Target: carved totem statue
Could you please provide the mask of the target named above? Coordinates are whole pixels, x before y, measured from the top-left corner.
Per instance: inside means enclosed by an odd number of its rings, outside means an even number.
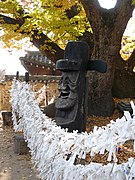
[[[72,41],[67,44],[65,51],[64,59],[58,60],[56,64],[56,69],[62,71],[61,79],[60,80],[58,85],[59,95],[57,99],[55,104],[56,108],[56,113],[55,120],[57,125],[59,125],[64,128],[68,128],[68,131],[71,132],[74,130],[78,130],[78,132],[80,132],[85,131],[86,127],[86,116],[87,99],[86,76],[87,70],[96,70],[101,72],[105,72],[106,70],[106,64],[101,61],[97,60],[93,61],[89,61],[89,47],[87,43],[78,41]]]

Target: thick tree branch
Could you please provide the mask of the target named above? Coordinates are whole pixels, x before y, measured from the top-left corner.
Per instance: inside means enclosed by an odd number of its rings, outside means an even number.
[[[101,17],[100,10],[101,12],[101,7],[98,1],[99,0],[90,0],[92,1],[86,0],[80,0],[80,2],[81,2],[83,6],[87,17],[93,30],[93,34],[94,33],[96,29],[94,28],[101,23]]]
[[[94,42],[95,46],[98,46],[98,50],[100,47],[101,49],[103,45],[110,46],[110,54],[116,54],[116,52],[119,52],[121,40],[123,34],[127,25],[128,21],[132,15],[132,14],[134,7],[135,6],[131,5],[132,0],[118,0],[116,5],[114,8],[110,9],[105,9],[101,7],[98,1],[99,0],[90,0],[92,1],[86,0],[80,0],[83,6],[86,13],[88,19],[91,25],[93,32],[94,38]]]
[[[64,50],[63,50],[55,43],[44,34],[43,33],[39,33],[39,31],[37,30],[33,30],[32,38],[31,42],[45,55],[51,60],[54,62],[57,62],[55,61],[61,58],[63,58],[64,52]],[[1,23],[11,24],[15,25],[19,25],[19,27],[21,27],[25,21],[25,19],[21,19],[17,20],[7,16],[0,14],[0,18],[2,19]],[[25,32],[24,31],[20,32],[22,34],[27,33],[25,34],[31,35],[31,32]],[[42,46],[43,46],[46,45],[47,49],[43,50]],[[38,40],[37,38],[38,35]],[[50,48],[47,47],[52,47]]]
[[[132,13],[135,7],[135,5],[130,4],[132,3],[132,0],[117,0],[117,3],[115,7],[115,11],[117,11],[117,19],[115,23],[115,27],[116,27],[114,30],[115,31],[117,36],[119,36],[119,34],[123,34],[126,28],[128,22],[132,15]],[[118,29],[117,26],[118,28],[119,26],[119,31],[115,30]]]
[[[2,20],[1,23],[11,24],[14,25],[20,25],[18,26],[22,25],[22,22],[24,23],[24,21],[21,21],[17,20],[7,16],[0,14],[0,20]],[[4,22],[2,22],[2,21],[3,21]]]
[[[55,63],[57,60],[63,58],[64,54],[64,50],[63,50],[55,43],[44,34],[42,33],[40,33],[39,35],[38,30],[33,30],[33,33],[31,42],[45,55],[52,61]],[[43,51],[42,46],[45,46],[46,44],[46,47]],[[40,38],[35,38],[38,36]]]
[[[132,5],[132,0],[117,0],[115,7],[118,11],[121,11],[122,10],[121,7],[125,7],[126,8],[128,6],[132,6],[133,7],[135,5]]]
[[[45,55],[51,60],[54,62],[59,59],[62,58],[63,58],[64,54],[64,50],[63,50],[55,43],[50,40],[45,34],[41,33],[39,33],[39,31],[34,29],[32,32],[32,35],[31,42]],[[25,20],[25,18],[31,18],[27,16],[28,17],[18,19],[14,19],[1,14],[0,17],[4,22],[4,23],[16,25],[19,25],[19,28],[24,24]],[[75,5],[70,8],[72,9],[67,9],[66,12],[67,17],[70,19],[72,18],[80,12],[76,3]],[[21,6],[21,11],[18,11],[19,14],[20,12],[20,16],[25,12],[23,11]],[[27,33],[23,31],[22,31],[20,33],[22,34]],[[42,49],[43,45],[45,48],[45,44],[46,46],[45,50]],[[27,32],[28,36],[31,32]]]
[[[69,19],[70,19],[77,15],[78,13],[79,15],[80,10],[78,5],[76,3],[75,5],[71,7],[71,8],[66,10],[66,14],[68,18]]]
[[[118,26],[120,27],[121,25],[118,23],[120,22],[122,22],[122,26],[126,26],[125,24],[127,24],[127,22],[132,15],[132,12],[135,6],[131,5],[132,1],[133,0],[118,0],[116,5],[114,8],[110,9],[105,9],[101,7],[98,1],[99,0],[90,0],[92,1],[86,0],[80,0],[85,10],[86,14],[87,17],[90,23],[93,30],[93,33],[97,33],[97,27],[102,25],[109,26],[111,31],[115,30],[113,29],[114,25],[116,26],[114,27]],[[123,18],[122,21],[120,21],[121,19],[122,18]],[[117,21],[113,21],[116,19],[117,19]],[[125,21],[126,23],[124,23]]]
[[[59,59],[64,57],[64,50],[61,49],[57,44],[53,42],[43,33],[39,33],[39,31],[38,30],[34,28],[34,31],[33,29],[31,34],[31,32],[20,31],[20,33],[23,34],[25,33],[31,36],[31,42],[45,55],[51,60],[54,62]],[[17,30],[19,29],[20,30],[20,27],[25,23],[25,19],[30,17],[28,16],[24,18],[15,19],[13,18],[8,17],[4,15],[0,14],[0,19],[1,17],[4,22],[4,23],[16,25],[19,25],[19,28]],[[69,19],[73,18],[76,15],[80,12],[79,6],[80,5],[76,4],[75,5],[65,11],[66,14]],[[25,13],[21,5],[19,11],[18,9],[18,14],[20,14],[20,17]],[[44,51],[43,49],[43,46],[46,47]],[[5,0],[3,0],[4,3]],[[48,7],[43,7],[46,8]],[[60,8],[59,6],[58,8]],[[31,35],[32,33],[32,37]]]

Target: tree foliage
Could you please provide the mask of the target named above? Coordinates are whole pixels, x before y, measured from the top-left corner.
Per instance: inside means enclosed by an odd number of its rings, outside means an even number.
[[[123,36],[122,40],[122,44],[120,52],[121,56],[123,60],[128,60],[135,48],[135,38],[133,37],[127,36]]]
[[[1,30],[3,30],[3,34],[1,38],[4,43],[5,43],[7,47],[13,47],[18,46],[18,41],[24,38],[28,37],[33,42],[33,34],[35,39],[40,39],[43,34],[48,37],[44,40],[45,42],[40,45],[40,49],[43,50],[46,48],[52,48],[46,45],[46,41],[52,41],[58,44],[62,49],[68,40],[75,40],[79,36],[80,36],[84,33],[86,29],[90,32],[90,26],[87,20],[84,10],[82,6],[78,1],[70,0],[32,0],[6,0],[0,2],[0,11],[2,12],[0,16],[1,18]],[[36,35],[34,34],[36,31]]]
[[[135,4],[135,0],[132,0],[132,4]]]
[[[4,43],[5,47],[16,48],[14,47],[21,48],[24,43],[27,44],[29,39],[34,45],[36,45],[43,53],[45,49],[51,53],[55,53],[58,48],[53,47],[53,43],[57,44],[60,48],[64,48],[68,40],[77,40],[79,36],[83,36],[85,32],[92,32],[92,30],[86,16],[86,14],[80,1],[76,0],[13,0],[0,0],[0,10],[1,12],[0,17],[0,21],[1,39]],[[126,51],[130,51],[133,46],[133,42],[129,44],[122,46],[121,54],[124,59],[128,58]],[[134,5],[135,0],[131,1]]]

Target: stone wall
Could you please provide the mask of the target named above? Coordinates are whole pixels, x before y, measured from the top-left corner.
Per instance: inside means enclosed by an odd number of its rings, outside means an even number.
[[[1,82],[0,85],[0,111],[10,111],[11,110],[10,107],[10,94],[9,90],[11,89],[11,83],[13,82],[9,81],[3,81],[5,82]]]
[[[60,77],[56,76],[30,76],[30,80],[29,82],[32,87],[32,89],[36,94],[36,96],[39,100],[40,98],[41,93],[41,89],[43,90],[42,93],[42,94],[44,97],[44,99],[38,104],[41,106],[48,105],[52,98],[55,99],[58,93],[58,87],[57,89],[58,82]],[[10,92],[12,81],[15,76],[11,75],[6,75],[5,78],[6,79],[2,82],[0,82],[0,111],[11,111],[10,100]],[[24,81],[24,76],[20,76],[19,79],[20,81]]]

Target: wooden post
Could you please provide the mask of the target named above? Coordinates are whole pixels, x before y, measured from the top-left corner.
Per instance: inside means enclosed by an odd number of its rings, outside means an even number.
[[[25,80],[27,84],[29,81],[29,73],[27,71],[25,74]]]

